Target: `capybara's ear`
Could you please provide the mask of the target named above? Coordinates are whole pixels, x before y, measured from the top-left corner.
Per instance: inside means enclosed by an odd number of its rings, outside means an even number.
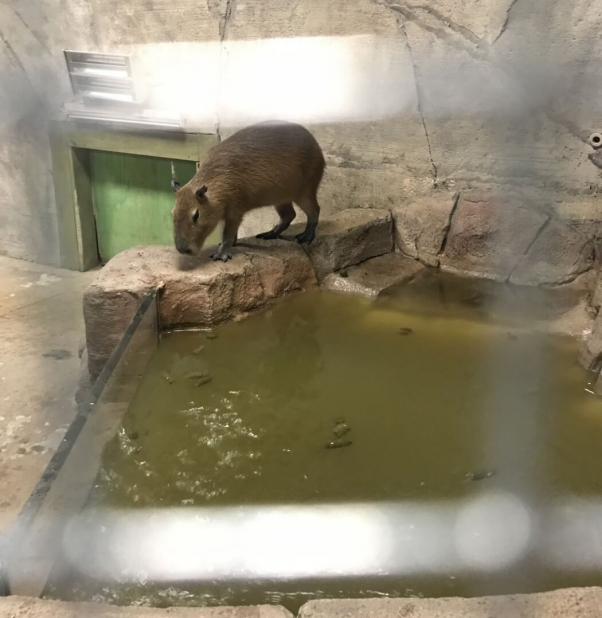
[[[172,180],[171,183],[172,190],[175,192],[177,192],[181,187],[180,182],[179,184],[176,180]]]
[[[202,201],[207,191],[207,187],[208,186],[204,185],[202,187],[196,190],[195,194],[198,200]]]

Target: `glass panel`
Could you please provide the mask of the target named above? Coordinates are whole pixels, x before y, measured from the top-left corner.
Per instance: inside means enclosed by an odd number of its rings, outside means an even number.
[[[83,508],[97,474],[104,445],[110,440],[117,430],[158,342],[157,298],[153,295],[146,298],[91,390],[89,398],[81,403],[76,416],[9,534],[0,565],[4,565],[5,574],[3,578],[11,594],[38,596],[42,593],[59,548],[64,526],[71,516]]]

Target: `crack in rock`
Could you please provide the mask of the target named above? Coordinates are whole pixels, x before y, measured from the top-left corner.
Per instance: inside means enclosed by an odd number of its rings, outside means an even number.
[[[508,283],[512,277],[517,269],[522,265],[524,260],[527,258],[530,251],[542,234],[552,220],[552,218],[548,216],[537,231],[530,243],[528,244],[523,253],[523,254],[512,269],[506,280]]]
[[[386,4],[387,8],[403,16],[406,21],[415,23],[422,29],[432,34],[437,38],[448,43],[452,46],[465,52],[475,59],[481,61],[487,61],[494,65],[492,60],[488,57],[489,48],[485,41],[481,39],[473,40],[460,31],[461,25],[454,29],[446,18],[436,12],[416,7],[416,10],[421,10],[425,12],[443,27],[438,27],[428,23],[421,19],[409,6],[398,4]],[[445,27],[449,28],[452,32],[460,37],[460,41],[455,37],[450,35],[445,29]]]
[[[420,116],[424,132],[431,165],[431,171],[433,178],[433,187],[438,189],[438,170],[433,158],[432,150],[428,131],[423,112],[421,98],[422,100],[421,92],[419,71],[415,61],[414,56],[404,23],[402,18],[397,17],[397,21],[400,28],[404,35],[414,74],[414,78],[417,100],[417,109]]]
[[[512,12],[519,0],[513,0],[507,9],[505,21],[500,31],[490,45],[485,39],[479,37],[467,28],[449,19],[438,11],[424,4],[414,5],[392,3],[387,0],[379,0],[377,4],[403,16],[406,21],[411,21],[424,30],[431,33],[437,38],[466,53],[477,61],[486,62],[490,64],[516,80],[518,86],[524,92],[526,87],[520,82],[525,77],[521,75],[520,67],[515,67],[497,58],[493,52],[493,46],[506,30],[510,21]],[[587,143],[587,135],[571,122],[547,110],[542,110],[545,117],[554,124],[562,128],[569,134],[583,143]],[[425,21],[415,12],[422,11],[431,17],[443,27],[438,27]],[[398,18],[398,23],[403,31],[410,51],[411,49],[405,26]],[[445,28],[458,35],[460,39],[450,35]],[[412,61],[417,75],[417,68],[412,55]]]
[[[44,101],[37,91],[25,67],[19,57],[17,53],[2,32],[0,32],[0,38],[6,49],[10,64],[21,71],[25,79],[32,90],[35,97],[42,106],[44,106]]]
[[[218,143],[222,142],[221,131],[220,110],[221,106],[222,76],[226,71],[223,62],[225,42],[228,36],[228,29],[235,13],[237,0],[226,0],[225,8],[223,14],[219,19],[219,24],[218,28],[219,32],[220,48],[220,79],[219,81],[216,112],[215,131]],[[209,11],[215,14],[219,10],[212,2],[208,2]]]
[[[552,220],[552,218],[548,216],[539,229],[532,240],[528,245],[525,250],[522,257],[526,257],[530,251],[542,234],[546,228]]]
[[[438,258],[444,254],[447,244],[452,224],[452,221],[458,206],[461,195],[459,191],[453,197],[453,204],[451,209],[446,227],[444,229],[444,235],[441,244],[441,246],[437,254]]]
[[[397,3],[388,5],[390,9],[412,14],[412,21],[420,21],[411,11],[424,11],[438,21],[444,24],[452,30],[466,39],[475,45],[479,46],[484,41],[477,34],[468,28],[452,20],[440,12],[426,4],[413,5],[407,4],[402,5]]]
[[[62,70],[63,69],[63,65],[54,55],[48,46],[44,42],[40,36],[29,26],[22,16],[14,7],[9,5],[9,8],[29,33],[38,43],[43,49],[51,60]]]
[[[509,22],[510,18],[510,14],[513,9],[518,1],[519,0],[513,0],[507,9],[505,19],[499,32],[490,45],[494,45],[505,32]]]
[[[226,6],[223,18],[220,20],[219,29],[220,40],[222,43],[226,39],[228,31],[228,26],[229,26],[233,11],[235,7],[236,0],[226,0]]]

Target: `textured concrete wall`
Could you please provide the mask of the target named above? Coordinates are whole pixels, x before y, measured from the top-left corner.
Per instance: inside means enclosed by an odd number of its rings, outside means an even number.
[[[88,47],[89,17],[85,2],[58,0],[41,0],[34,2],[22,2],[10,0],[0,3],[0,254],[57,265],[59,254],[56,211],[46,122],[60,107],[70,89],[62,55],[63,48]]]
[[[592,197],[600,188],[601,171],[589,157],[588,134],[602,128],[600,104],[602,40],[597,37],[602,23],[602,0],[433,0],[425,3],[388,0],[208,0],[202,3],[189,0],[94,0],[84,5],[75,0],[51,0],[25,5],[17,0],[6,0],[0,9],[0,61],[3,82],[12,83],[12,89],[2,88],[0,130],[0,252],[55,263],[58,255],[55,212],[44,120],[57,109],[68,88],[60,50],[65,47],[131,52],[145,69],[152,101],[168,108],[185,101],[181,111],[190,115],[192,125],[229,134],[238,121],[261,118],[261,94],[265,97],[265,116],[274,116],[280,100],[288,118],[310,124],[326,152],[328,167],[320,198],[325,211],[353,207],[391,207],[435,189],[492,188],[502,194],[510,187],[523,192],[534,202],[554,210],[587,199],[588,221],[592,216]],[[303,54],[284,45],[268,48],[267,39],[300,39],[304,37],[342,37],[338,57],[336,39],[323,64],[305,54],[308,71],[303,72]],[[323,102],[333,74],[340,65],[351,77],[341,82],[345,95],[335,111]],[[258,230],[272,213],[249,221],[246,231]],[[327,80],[316,87],[311,71]],[[594,202],[594,218],[602,218],[602,209]],[[291,71],[286,75],[287,54],[291,52]]]

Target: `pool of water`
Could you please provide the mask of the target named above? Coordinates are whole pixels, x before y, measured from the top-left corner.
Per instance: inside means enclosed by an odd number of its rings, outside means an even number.
[[[602,500],[602,402],[591,393],[590,376],[576,364],[578,341],[545,333],[534,327],[551,306],[548,292],[518,293],[511,288],[428,274],[372,303],[353,297],[320,292],[299,295],[258,316],[227,325],[211,334],[191,331],[164,333],[117,435],[106,447],[99,476],[88,502],[87,513],[102,508],[153,516],[162,511],[197,514],[208,508],[252,508],[375,505],[413,505],[403,534],[427,530],[424,523],[483,495],[511,495],[531,518],[521,557],[482,571],[453,560],[443,564],[432,554],[422,568],[378,568],[336,573],[270,578],[249,575],[190,581],[155,581],[142,571],[137,578],[100,579],[63,565],[57,568],[46,594],[57,598],[155,605],[204,605],[279,602],[294,610],[306,600],[318,597],[473,595],[544,590],[567,585],[601,584],[602,572],[595,564],[565,566],[553,562],[534,540],[541,533],[539,512]],[[439,550],[451,532],[441,531],[441,542],[434,548],[424,540],[426,553]],[[354,548],[360,539],[353,530],[347,546]],[[467,524],[477,543],[480,532]]]

